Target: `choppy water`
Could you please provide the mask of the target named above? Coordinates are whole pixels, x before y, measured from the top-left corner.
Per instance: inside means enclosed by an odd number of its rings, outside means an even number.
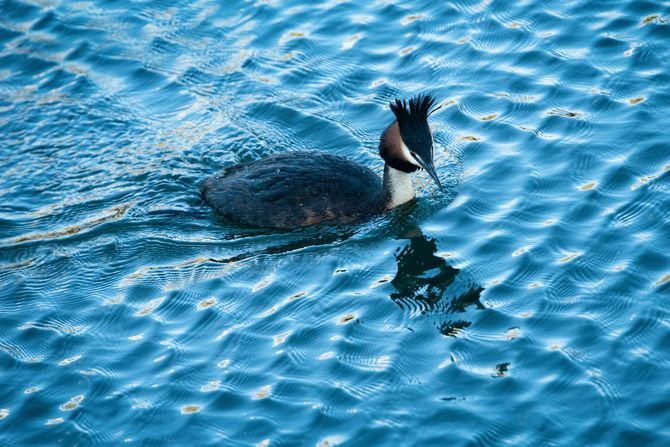
[[[670,441],[670,221],[668,121],[670,105],[670,4],[659,1],[460,1],[456,2],[132,1],[1,0],[0,13],[0,445],[282,445],[668,445]],[[291,149],[319,149],[346,156],[382,172],[375,145],[389,119],[388,100],[425,92],[436,94],[444,107],[431,117],[438,144],[438,172],[450,186],[444,196],[422,175],[420,198],[412,208],[355,225],[284,232],[236,227],[215,217],[198,197],[198,183],[224,166]]]

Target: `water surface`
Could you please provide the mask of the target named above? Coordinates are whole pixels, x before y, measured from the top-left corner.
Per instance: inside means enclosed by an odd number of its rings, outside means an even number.
[[[123,1],[5,0],[0,3],[0,386],[0,445],[8,445],[338,445],[667,445],[670,441],[670,158],[667,123],[670,112],[670,28],[667,2],[639,1],[329,1]],[[412,206],[355,225],[278,231],[237,226],[213,215],[197,195],[200,182],[225,166],[289,150],[325,150],[382,171],[376,152],[380,133],[391,120],[388,100],[428,92],[438,97],[442,108],[431,117],[437,144],[436,164],[447,189],[442,195],[424,174],[417,179],[420,196]]]

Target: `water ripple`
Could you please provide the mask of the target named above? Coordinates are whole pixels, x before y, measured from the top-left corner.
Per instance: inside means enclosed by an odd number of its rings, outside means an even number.
[[[656,2],[510,2],[479,0],[308,4],[295,1],[85,2],[6,0],[0,7],[0,313],[0,379],[0,445],[82,444],[379,445],[505,444],[524,445],[667,445],[668,292],[670,285],[668,174],[670,163],[664,122],[668,111],[668,14]],[[377,150],[379,134],[391,119],[387,104],[393,97],[432,92],[442,106],[430,119],[435,131],[436,163],[447,190],[440,194],[423,174],[416,178],[420,195],[414,206],[347,227],[324,227],[282,232],[239,227],[212,214],[197,195],[201,180],[228,165],[294,149],[316,149],[346,156],[381,173]]]

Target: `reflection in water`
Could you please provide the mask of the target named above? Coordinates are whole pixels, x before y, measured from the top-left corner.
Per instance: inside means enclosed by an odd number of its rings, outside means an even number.
[[[389,297],[402,308],[425,314],[449,315],[457,313],[465,313],[468,307],[473,306],[480,310],[485,309],[479,299],[484,288],[477,284],[462,271],[447,264],[445,259],[436,255],[437,247],[435,239],[429,239],[422,234],[419,229],[415,228],[404,237],[411,242],[396,254],[396,258],[398,269],[396,275],[391,283],[395,290]],[[443,335],[455,336],[458,331],[471,325],[471,322],[461,319],[450,319],[439,323],[439,330]]]

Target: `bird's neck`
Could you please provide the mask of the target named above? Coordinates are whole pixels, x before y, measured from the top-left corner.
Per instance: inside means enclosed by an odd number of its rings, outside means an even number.
[[[383,182],[383,196],[385,207],[385,209],[392,209],[415,198],[415,194],[412,182],[411,174],[395,169],[387,164],[385,164]]]

